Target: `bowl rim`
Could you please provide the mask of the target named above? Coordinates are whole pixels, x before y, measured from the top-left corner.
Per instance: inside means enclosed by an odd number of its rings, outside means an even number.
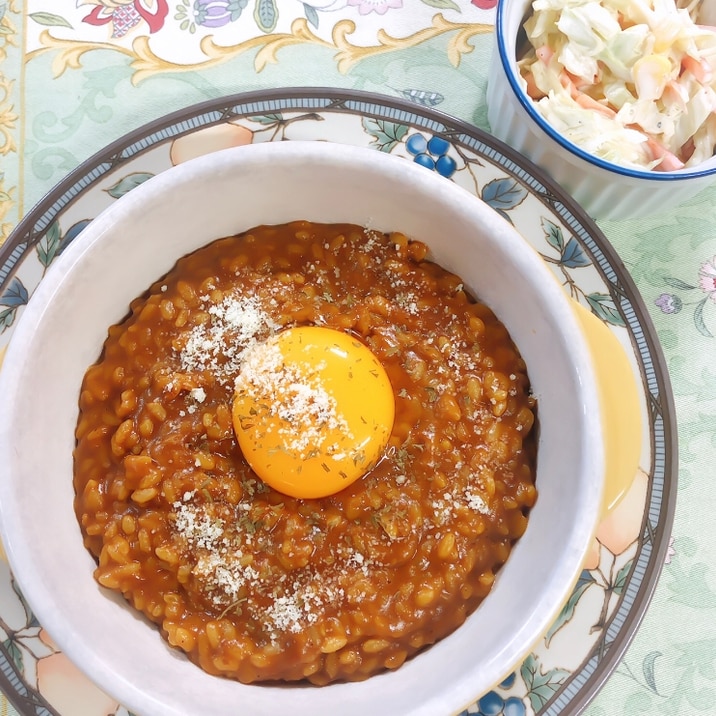
[[[652,171],[635,169],[610,162],[587,152],[557,131],[540,113],[531,99],[526,96],[519,84],[513,70],[513,60],[516,60],[516,51],[508,47],[506,43],[507,29],[507,6],[514,3],[510,0],[501,0],[497,4],[495,27],[495,38],[497,51],[502,69],[513,93],[520,104],[540,129],[563,148],[576,157],[601,170],[635,179],[658,183],[683,181],[696,178],[716,176],[716,155],[697,166],[673,171]],[[528,12],[522,16],[518,29],[528,16],[532,5],[532,0],[527,0]],[[711,167],[699,168],[707,163],[712,163]]]
[[[129,207],[143,195],[144,191],[138,189],[130,195],[130,201],[116,202],[93,222],[95,228],[84,237],[85,241],[77,240],[72,243],[59,259],[54,272],[47,277],[40,286],[36,294],[39,298],[36,304],[42,298],[46,302],[54,295],[55,291],[64,281],[64,275],[63,268],[71,266],[81,255],[86,250],[89,239],[96,232],[95,239],[99,240],[107,227],[112,221],[115,215],[124,211],[124,206]],[[285,145],[279,144],[255,145],[251,147],[240,148],[233,150],[225,150],[226,153],[247,152],[256,154],[275,153],[279,146],[294,147],[298,152],[300,144],[307,144],[311,146],[311,151],[335,153],[335,145],[329,146],[314,142],[304,143],[294,141]],[[26,321],[24,316],[18,327],[18,331],[9,349],[8,356],[13,356],[17,352],[20,356],[22,346],[31,339],[31,330],[33,323],[31,319],[32,313],[28,311],[24,314],[29,317]],[[419,177],[425,182],[443,182],[444,180],[410,163],[406,164],[400,159],[386,155],[377,162],[392,162],[396,168],[400,166],[401,173],[414,172],[414,177]],[[0,384],[12,385],[18,363],[10,361],[0,375]],[[470,201],[476,206],[483,203],[458,186],[451,183],[446,182],[442,185],[443,189],[461,196],[470,197]],[[173,175],[185,171],[181,166],[163,173],[151,183],[147,182],[144,186],[149,187],[158,187],[169,181],[169,173],[174,171]],[[369,157],[371,162],[375,162],[377,155],[373,151],[346,147],[343,151],[349,153],[359,153]],[[216,159],[215,155],[211,157],[203,157],[193,161],[192,165],[204,164],[212,168]],[[507,223],[486,206],[482,209],[492,222],[500,221],[500,225]],[[561,288],[555,283],[555,295],[562,297],[558,300],[566,305],[568,298],[562,293]],[[13,560],[15,541],[11,538],[8,544],[8,556]],[[3,506],[5,502],[4,500],[0,502],[0,517],[4,511],[9,514]],[[592,535],[596,524],[596,516],[593,524],[588,530]],[[10,526],[20,517],[16,515],[10,522]],[[0,429],[0,441],[4,442],[3,434]],[[594,387],[586,386],[587,393]],[[8,523],[4,521],[3,527],[7,529]],[[556,605],[552,611],[558,610],[560,605]],[[106,687],[105,681],[100,682]],[[74,652],[72,648],[67,653]],[[327,149],[318,149],[325,146]],[[513,232],[517,232],[513,229],[509,229]],[[9,370],[12,366],[15,370]],[[524,647],[529,648],[531,644]]]

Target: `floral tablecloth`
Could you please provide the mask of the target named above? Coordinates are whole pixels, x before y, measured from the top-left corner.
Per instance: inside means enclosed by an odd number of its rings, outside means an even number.
[[[491,52],[495,0],[175,0],[0,0],[0,245],[41,196],[86,158],[139,125],[189,105],[238,92],[283,87],[331,87],[380,93],[440,110],[486,130],[485,87]],[[711,479],[716,457],[716,366],[712,358],[716,333],[716,186],[676,210],[637,221],[603,222],[599,226],[617,251],[645,301],[663,347],[674,392],[680,445],[678,497],[673,532],[662,576],[643,623],[618,667],[585,712],[591,716],[716,713],[716,539],[713,528],[716,498]],[[121,711],[116,703],[84,679],[18,603],[0,605],[0,648],[7,659],[21,661],[28,683],[42,695],[42,702],[0,697],[0,714],[41,713],[46,706],[62,714],[97,716]],[[0,294],[0,333],[10,328],[25,297],[12,291],[12,285]],[[635,540],[642,520],[639,514],[632,525],[626,519],[617,537],[603,536],[606,547],[616,554]],[[526,698],[500,702],[490,714],[520,715],[541,702]],[[533,696],[543,685],[531,681]]]

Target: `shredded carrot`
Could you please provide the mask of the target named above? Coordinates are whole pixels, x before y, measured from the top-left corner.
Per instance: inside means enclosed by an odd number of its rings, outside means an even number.
[[[684,163],[674,154],[652,137],[647,137],[647,145],[654,159],[661,159],[660,163],[653,168],[660,171],[672,171],[684,168]]]
[[[701,58],[697,59],[689,55],[685,55],[682,60],[682,69],[691,72],[697,80],[703,84],[708,84],[712,82],[713,78],[713,71],[710,64],[705,59]]]
[[[693,154],[695,150],[695,144],[692,137],[681,147],[681,156],[684,162],[686,162],[690,159]]]
[[[529,97],[534,100],[538,100],[547,95],[541,90],[540,90],[535,81],[533,73],[530,72],[526,74],[525,73],[524,78],[527,86],[526,90]]]
[[[580,107],[587,109],[591,109],[604,115],[609,118],[615,118],[617,113],[612,108],[607,105],[605,105],[594,99],[585,93],[579,92],[575,100]]]
[[[599,102],[577,88],[572,79],[572,75],[565,70],[560,73],[560,82],[564,88],[568,90],[571,96],[580,107],[593,110],[599,112],[609,118],[615,117],[616,113],[612,108]]]
[[[662,96],[663,101],[668,104],[675,104],[682,110],[686,110],[687,106],[688,95],[684,96],[685,92],[682,86],[674,80],[670,80],[665,86]]]

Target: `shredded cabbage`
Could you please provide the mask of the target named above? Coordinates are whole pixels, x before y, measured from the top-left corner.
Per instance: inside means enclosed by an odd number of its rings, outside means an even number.
[[[532,13],[524,25],[530,47],[518,63],[523,84],[541,114],[560,133],[585,150],[605,160],[635,169],[675,170],[700,164],[714,155],[716,144],[716,27],[698,24],[679,2],[693,0],[533,0]]]

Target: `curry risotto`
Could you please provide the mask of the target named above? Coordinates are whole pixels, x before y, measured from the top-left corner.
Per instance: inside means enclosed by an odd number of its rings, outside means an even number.
[[[74,459],[75,509],[87,547],[99,562],[94,576],[102,586],[121,592],[130,604],[158,625],[166,639],[206,671],[244,682],[305,679],[315,684],[364,679],[382,670],[398,668],[408,657],[456,629],[488,593],[515,540],[523,534],[537,494],[534,483],[535,441],[531,433],[536,414],[525,365],[507,332],[488,307],[467,295],[459,278],[429,260],[427,246],[398,233],[385,234],[356,226],[298,223],[261,227],[215,242],[179,260],[171,271],[131,304],[129,316],[111,328],[98,362],[87,370],[80,395]],[[288,327],[320,325],[346,332],[367,346],[388,374],[395,402],[395,419],[383,456],[364,476],[338,493],[319,499],[297,499],[273,490],[255,475],[240,452],[232,424],[232,399],[245,352]]]

